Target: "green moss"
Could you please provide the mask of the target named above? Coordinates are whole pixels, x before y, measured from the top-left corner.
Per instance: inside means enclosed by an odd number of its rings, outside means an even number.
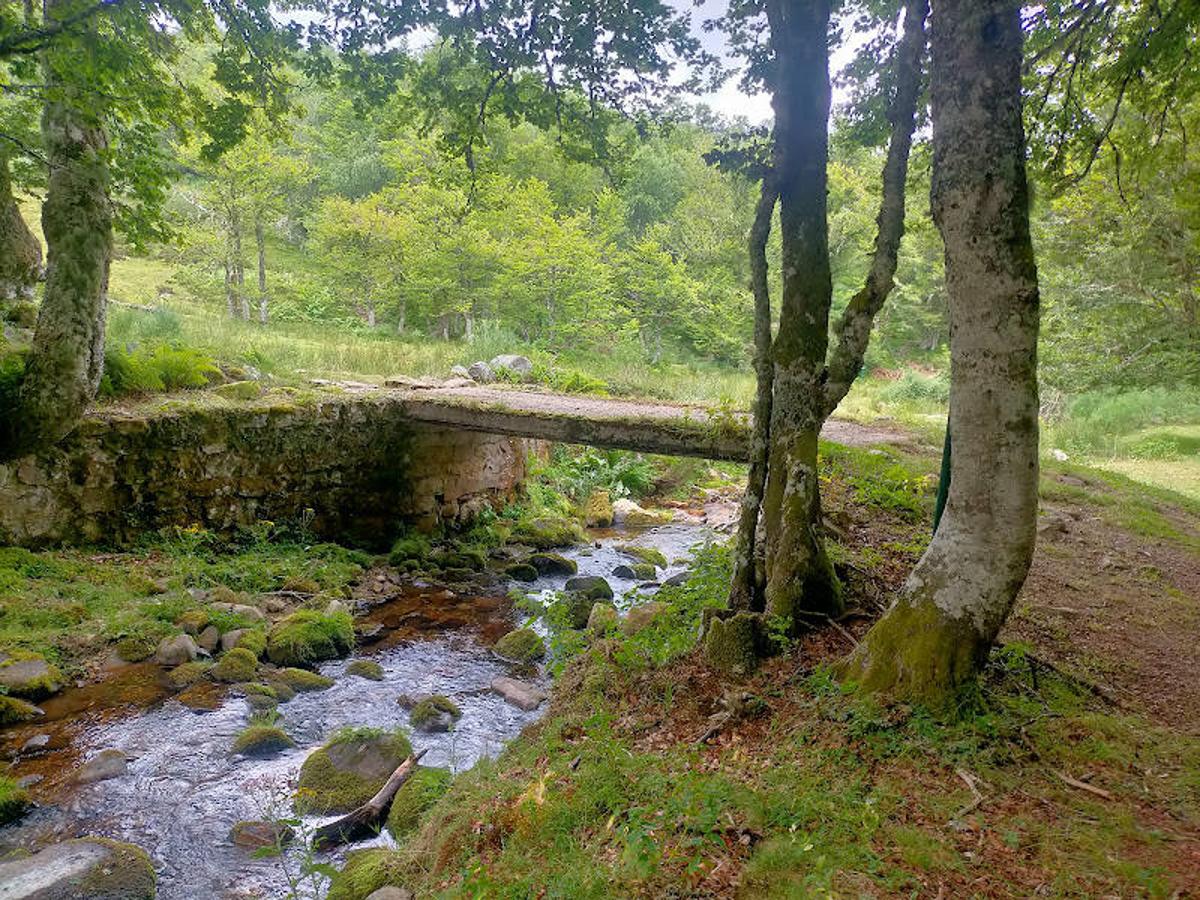
[[[224,585],[218,585],[209,591],[208,597],[209,603],[246,604],[246,599],[244,595],[235,591]]]
[[[462,716],[461,709],[450,699],[442,695],[432,695],[422,700],[414,706],[410,712],[410,721],[415,728],[421,729],[438,718],[443,714],[448,714],[456,720]]]
[[[140,662],[152,657],[157,647],[158,639],[153,636],[144,634],[128,635],[117,642],[114,649],[118,657],[123,661],[133,663]]]
[[[265,632],[260,629],[251,628],[249,629],[243,629],[243,633],[240,635],[234,645],[234,648],[249,650],[256,658],[262,656],[266,648],[267,640]]]
[[[326,900],[363,900],[380,888],[388,885],[402,887],[405,870],[405,855],[387,848],[373,848],[352,853],[343,868],[332,880]]]
[[[226,652],[212,669],[212,675],[216,680],[227,683],[247,682],[253,679],[258,667],[258,658],[254,653],[244,647],[237,647]]]
[[[12,725],[31,720],[42,714],[39,708],[28,702],[11,696],[0,694],[0,727]]]
[[[339,612],[329,615],[313,610],[299,610],[275,625],[268,635],[266,653],[271,662],[283,666],[311,666],[318,662],[346,655],[354,646],[353,620],[348,612]]]
[[[232,752],[249,756],[266,756],[278,753],[296,746],[295,741],[277,725],[251,724],[240,732],[233,743]]]
[[[168,682],[176,689],[182,689],[197,683],[203,679],[212,667],[212,663],[206,660],[197,660],[174,667],[167,675]]]
[[[315,594],[321,592],[321,585],[314,579],[302,576],[292,576],[284,580],[279,590],[304,594]]]
[[[25,812],[31,802],[28,792],[17,784],[16,780],[4,775],[0,775],[0,826],[18,820]]]
[[[740,612],[728,618],[714,616],[709,620],[704,642],[705,654],[713,667],[727,675],[740,678],[751,674],[758,666],[759,617],[752,613]]]
[[[494,647],[495,652],[505,659],[520,663],[531,663],[542,659],[545,655],[545,646],[540,636],[530,628],[521,628],[513,631],[501,637]]]
[[[210,623],[210,616],[208,610],[204,609],[193,609],[187,611],[177,619],[175,623],[178,628],[191,635],[196,635]]]
[[[157,876],[153,865],[147,853],[135,845],[100,837],[88,836],[78,840],[78,843],[103,844],[114,852],[116,859],[103,865],[93,867],[78,883],[78,896],[94,900],[153,900],[156,896]]]
[[[346,674],[355,676],[374,681],[382,681],[384,678],[384,672],[382,666],[374,660],[358,659],[349,663],[346,669]]]
[[[527,562],[534,567],[540,575],[575,575],[578,571],[578,566],[576,562],[559,554],[549,553],[534,553],[528,557]]]
[[[389,556],[389,563],[394,566],[401,566],[410,562],[422,564],[430,553],[430,543],[428,537],[422,534],[414,532],[398,539],[393,546]]]
[[[40,654],[21,651],[9,652],[7,659],[0,663],[0,676],[4,675],[6,669],[23,664],[34,664],[44,667],[44,672],[35,676],[29,676],[28,671],[8,684],[7,690],[9,694],[31,700],[39,700],[57,693],[62,687],[64,683],[63,675],[57,667],[49,663]]]
[[[662,552],[655,548],[643,547],[627,544],[620,544],[616,549],[621,553],[644,563],[648,563],[659,568],[667,568],[668,560]]]
[[[541,550],[570,546],[585,541],[585,536],[578,523],[564,517],[543,516],[534,519],[520,521],[512,531],[511,540]]]
[[[403,733],[398,731],[388,732],[370,728],[350,728],[340,730],[326,744],[309,755],[301,767],[296,798],[296,809],[304,813],[327,814],[349,812],[369,800],[383,785],[391,774],[412,752],[411,744]]]
[[[323,690],[331,687],[334,683],[333,679],[308,670],[286,667],[273,672],[268,676],[267,681],[272,684],[281,683],[295,692],[306,692]]]
[[[255,381],[236,381],[215,387],[212,392],[228,400],[235,401],[241,401],[257,399],[261,395],[262,387]]]
[[[515,563],[506,567],[504,571],[507,576],[515,580],[528,583],[536,581],[539,576],[538,570],[532,565],[528,563]]]
[[[449,769],[420,766],[395,795],[387,820],[386,827],[395,839],[400,840],[416,828],[422,815],[448,790],[453,777]]]

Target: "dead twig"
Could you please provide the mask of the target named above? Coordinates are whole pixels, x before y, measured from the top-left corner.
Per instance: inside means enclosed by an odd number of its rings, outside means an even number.
[[[1112,800],[1112,794],[1108,791],[1090,784],[1084,781],[1072,777],[1060,771],[1056,770],[1054,774],[1064,783],[1070,786],[1090,793],[1103,799],[1108,800]]]
[[[979,808],[985,802],[985,797],[979,790],[977,785],[981,782],[978,778],[962,768],[956,768],[955,773],[966,785],[971,792],[973,797],[972,801],[957,812],[950,820],[949,824],[954,825],[960,822],[967,815]]]

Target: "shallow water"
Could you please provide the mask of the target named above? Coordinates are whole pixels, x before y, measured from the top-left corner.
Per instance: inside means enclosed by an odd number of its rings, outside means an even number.
[[[257,859],[228,840],[229,829],[238,820],[288,817],[292,783],[305,756],[342,726],[408,727],[407,712],[396,702],[399,694],[442,693],[457,701],[464,714],[450,734],[414,734],[414,747],[428,750],[422,764],[463,771],[484,757],[493,757],[542,711],[522,712],[488,690],[491,679],[509,668],[479,642],[506,614],[494,598],[442,597],[408,590],[367,616],[394,629],[382,642],[355,655],[379,661],[386,675],[381,683],[343,674],[349,659],[327,664],[319,670],[336,681],[327,691],[300,694],[280,708],[283,726],[300,746],[268,760],[230,756],[229,747],[250,714],[245,700],[229,695],[212,711],[198,712],[145,688],[149,707],[118,715],[80,714],[77,692],[67,692],[58,702],[65,714],[56,723],[35,723],[21,732],[53,733],[57,750],[28,768],[19,764],[16,775],[35,770],[47,775],[46,784],[59,784],[80,758],[102,748],[119,748],[131,757],[129,775],[92,785],[56,790],[58,805],[41,807],[16,826],[0,829],[0,852],[16,846],[33,848],[51,840],[83,834],[98,834],[135,843],[149,852],[158,870],[160,900],[233,897],[282,898],[289,893],[283,863],[296,871],[298,850],[285,859]],[[593,533],[597,546],[574,548],[563,553],[578,562],[580,575],[603,574],[613,586],[618,606],[626,607],[634,593],[651,594],[656,588],[612,577],[613,568],[630,560],[614,548],[625,542],[659,548],[671,563],[660,579],[684,571],[689,549],[712,534],[701,525],[675,524],[638,534],[610,531]],[[562,589],[565,578],[545,578],[522,588],[532,593]],[[140,668],[129,667],[126,677],[148,680]],[[311,819],[305,824],[314,826],[327,819]]]

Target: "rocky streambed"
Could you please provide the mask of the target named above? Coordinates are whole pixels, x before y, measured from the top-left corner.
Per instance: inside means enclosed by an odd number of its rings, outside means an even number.
[[[30,860],[21,876],[8,873],[13,893],[7,893],[0,867],[0,897],[26,897],[18,881],[45,877],[46,866],[109,865],[122,857],[108,845],[62,843],[85,834],[130,843],[146,851],[158,877],[158,898],[286,898],[305,854],[298,840],[279,858],[261,858],[232,838],[235,823],[292,818],[298,772],[314,750],[348,728],[407,729],[413,748],[426,751],[421,765],[458,773],[497,753],[544,711],[537,694],[549,684],[540,669],[508,663],[491,649],[496,640],[527,617],[497,592],[480,595],[402,579],[394,572],[374,570],[363,578],[372,601],[357,619],[360,644],[350,657],[315,666],[332,684],[322,690],[301,691],[278,707],[278,726],[295,745],[262,757],[232,753],[231,748],[253,714],[257,699],[240,688],[203,682],[181,693],[168,684],[163,667],[146,663],[115,668],[102,683],[68,690],[44,703],[46,717],[0,732],[0,749],[11,761],[11,776],[27,778],[40,805],[14,824],[0,828],[0,854],[53,848],[43,867]],[[567,565],[511,585],[548,599],[572,577],[604,577],[613,590],[612,604],[622,613],[654,594],[659,584],[684,574],[690,549],[712,536],[707,525],[688,520],[642,531],[592,531],[589,543],[558,552]],[[411,730],[412,705],[429,694],[445,697],[458,710],[446,732]],[[336,816],[312,813],[303,817],[299,836]],[[393,840],[386,831],[355,848]],[[522,687],[514,694],[502,681],[514,677]],[[317,856],[337,865],[341,852]]]

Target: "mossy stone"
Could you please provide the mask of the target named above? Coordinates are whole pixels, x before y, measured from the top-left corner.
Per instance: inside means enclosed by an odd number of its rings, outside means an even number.
[[[64,681],[61,671],[39,654],[22,652],[9,655],[0,654],[0,684],[9,695],[31,700],[39,700],[59,692],[62,688]]]
[[[278,683],[282,684],[294,692],[304,692],[324,690],[334,685],[334,680],[309,670],[286,667],[270,673],[266,681],[278,689]]]
[[[115,646],[115,652],[121,660],[132,663],[141,662],[151,657],[155,652],[158,642],[156,638],[150,635],[128,635],[117,642]]]
[[[578,566],[576,562],[559,554],[549,553],[533,553],[527,559],[528,564],[532,565],[541,576],[565,575],[570,576],[577,574]]]
[[[311,753],[305,760],[300,771],[296,801],[297,810],[307,814],[329,814],[349,812],[369,800],[383,785],[391,774],[412,752],[411,744],[403,733],[397,731],[389,732],[366,728],[340,730],[325,745]]]
[[[748,612],[739,612],[730,617],[710,617],[704,641],[705,654],[711,666],[725,674],[735,677],[744,677],[752,673],[758,666],[759,616]]]
[[[0,727],[26,722],[43,715],[43,711],[31,703],[11,696],[0,694]]]
[[[104,865],[94,867],[78,882],[79,896],[94,900],[155,900],[157,889],[157,877],[152,861],[147,853],[135,845],[106,838],[90,836],[66,842],[72,844],[80,843],[101,844],[109,848],[113,855]]]
[[[385,826],[396,840],[401,840],[416,828],[422,815],[449,789],[453,776],[449,769],[420,766],[395,795]]]
[[[368,680],[377,681],[382,681],[384,678],[384,672],[382,666],[374,660],[358,659],[349,663],[346,669],[346,674],[360,677]]]
[[[598,490],[592,492],[583,505],[583,516],[586,524],[590,527],[607,527],[612,525],[614,513],[611,496],[608,491]]]
[[[402,886],[408,858],[403,853],[387,848],[372,848],[349,854],[343,868],[332,878],[326,900],[364,900],[375,891],[385,886]]]
[[[261,395],[261,386],[255,381],[235,381],[213,388],[214,393],[226,399],[233,401],[246,401],[256,399]]]
[[[271,663],[282,666],[311,666],[321,661],[340,657],[348,654],[354,645],[353,619],[348,612],[338,611],[328,615],[314,610],[299,610],[276,624],[268,635],[266,651]]]
[[[212,663],[205,660],[197,660],[176,666],[167,674],[167,678],[172,687],[180,690],[197,683],[203,679],[212,667]]]
[[[510,632],[501,637],[494,646],[494,651],[503,658],[510,661],[520,663],[531,663],[543,659],[545,655],[545,647],[542,639],[536,632],[529,628],[521,628]]]
[[[659,549],[628,544],[617,545],[618,552],[637,560],[664,569],[668,567],[668,559]]]
[[[565,583],[566,590],[582,594],[592,600],[612,600],[614,595],[611,585],[601,576],[592,575],[590,576],[580,576],[571,578]]]
[[[51,844],[31,855],[9,857],[0,863],[0,886],[12,888],[4,896],[52,900],[154,900],[156,893],[156,873],[148,855],[136,846],[106,838],[88,836]]]
[[[512,540],[540,550],[571,546],[584,541],[584,535],[578,524],[564,517],[543,516],[531,520],[519,522],[512,532]]]
[[[305,594],[315,594],[321,592],[321,587],[319,583],[313,579],[301,576],[293,576],[286,579],[281,586],[280,590],[287,592],[291,592]]]
[[[193,609],[182,614],[176,621],[175,625],[185,633],[194,637],[210,624],[211,619],[208,611],[204,609]]]
[[[454,722],[462,716],[461,709],[450,699],[442,695],[430,695],[420,700],[410,711],[410,722],[415,729],[425,732],[447,732]]]
[[[389,555],[389,563],[394,566],[401,566],[407,563],[415,563],[419,565],[424,563],[430,552],[430,543],[427,537],[418,533],[413,533],[400,538],[395,542]]]
[[[267,676],[267,686],[274,694],[277,700],[282,703],[286,703],[294,698],[297,692],[289,685],[283,681]]]
[[[18,820],[31,805],[31,800],[27,791],[18,784],[16,780],[0,774],[0,826]]]
[[[527,583],[536,581],[539,576],[538,570],[532,565],[528,563],[515,563],[506,567],[504,571],[506,575],[514,580]]]
[[[212,675],[216,680],[226,683],[248,682],[254,678],[258,667],[258,657],[247,648],[237,647],[225,653],[212,669]]]
[[[238,734],[231,750],[237,754],[258,757],[272,755],[297,746],[295,741],[280,728],[273,725],[254,724],[249,726]]]
[[[233,648],[248,649],[256,658],[262,656],[266,649],[267,639],[265,632],[259,629],[247,628],[249,629],[238,629],[236,639],[233,644]]]
[[[565,592],[556,602],[564,605],[566,618],[570,627],[576,629],[582,629],[586,627],[592,607],[597,600],[583,592]]]
[[[587,631],[595,635],[602,635],[617,627],[619,623],[619,613],[613,604],[605,602],[595,602],[591,608],[586,625]]]

